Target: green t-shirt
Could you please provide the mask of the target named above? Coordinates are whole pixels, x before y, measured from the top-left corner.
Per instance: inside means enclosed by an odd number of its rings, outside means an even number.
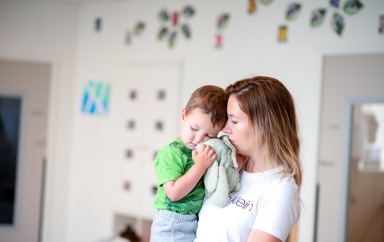
[[[205,192],[204,190],[203,179],[200,180],[191,192],[181,199],[177,201],[171,201],[167,196],[163,188],[163,184],[172,180],[176,180],[186,173],[191,168],[194,163],[192,159],[192,151],[187,148],[183,142],[176,138],[160,150],[157,155],[154,167],[157,178],[158,190],[153,205],[155,209],[162,210],[168,210],[183,214],[197,214],[202,206]]]

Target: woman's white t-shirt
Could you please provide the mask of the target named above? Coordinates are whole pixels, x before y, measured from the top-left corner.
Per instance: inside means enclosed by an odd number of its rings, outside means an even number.
[[[199,213],[199,218],[196,242],[219,241],[243,242],[247,240],[248,236],[252,229],[263,231],[272,235],[284,241],[292,228],[298,222],[300,215],[300,199],[297,186],[293,178],[289,176],[285,176],[282,172],[284,168],[281,166],[274,169],[258,173],[250,173],[243,171],[241,175],[241,183],[242,187],[240,191],[229,194],[226,204],[222,207],[218,207],[212,204],[209,198],[205,201],[202,208]]]

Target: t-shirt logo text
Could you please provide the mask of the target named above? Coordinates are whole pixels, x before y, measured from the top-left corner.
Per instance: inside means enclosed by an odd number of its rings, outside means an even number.
[[[249,201],[247,203],[243,198],[235,196],[235,197],[228,196],[228,201],[227,199],[226,205],[231,204],[232,204],[243,209],[250,209],[247,211],[251,211],[253,209],[254,205],[254,204]]]

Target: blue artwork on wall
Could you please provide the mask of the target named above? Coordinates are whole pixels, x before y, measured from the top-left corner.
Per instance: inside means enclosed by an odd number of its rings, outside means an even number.
[[[109,107],[110,84],[108,83],[99,82],[93,81],[88,81],[83,90],[83,95],[82,106],[81,110],[83,113],[92,114],[103,115],[107,113],[108,113]]]

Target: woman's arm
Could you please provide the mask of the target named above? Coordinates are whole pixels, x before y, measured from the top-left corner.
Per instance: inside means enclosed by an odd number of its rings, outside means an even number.
[[[252,229],[248,237],[247,242],[281,242],[281,240],[272,235],[262,231],[258,230]]]

